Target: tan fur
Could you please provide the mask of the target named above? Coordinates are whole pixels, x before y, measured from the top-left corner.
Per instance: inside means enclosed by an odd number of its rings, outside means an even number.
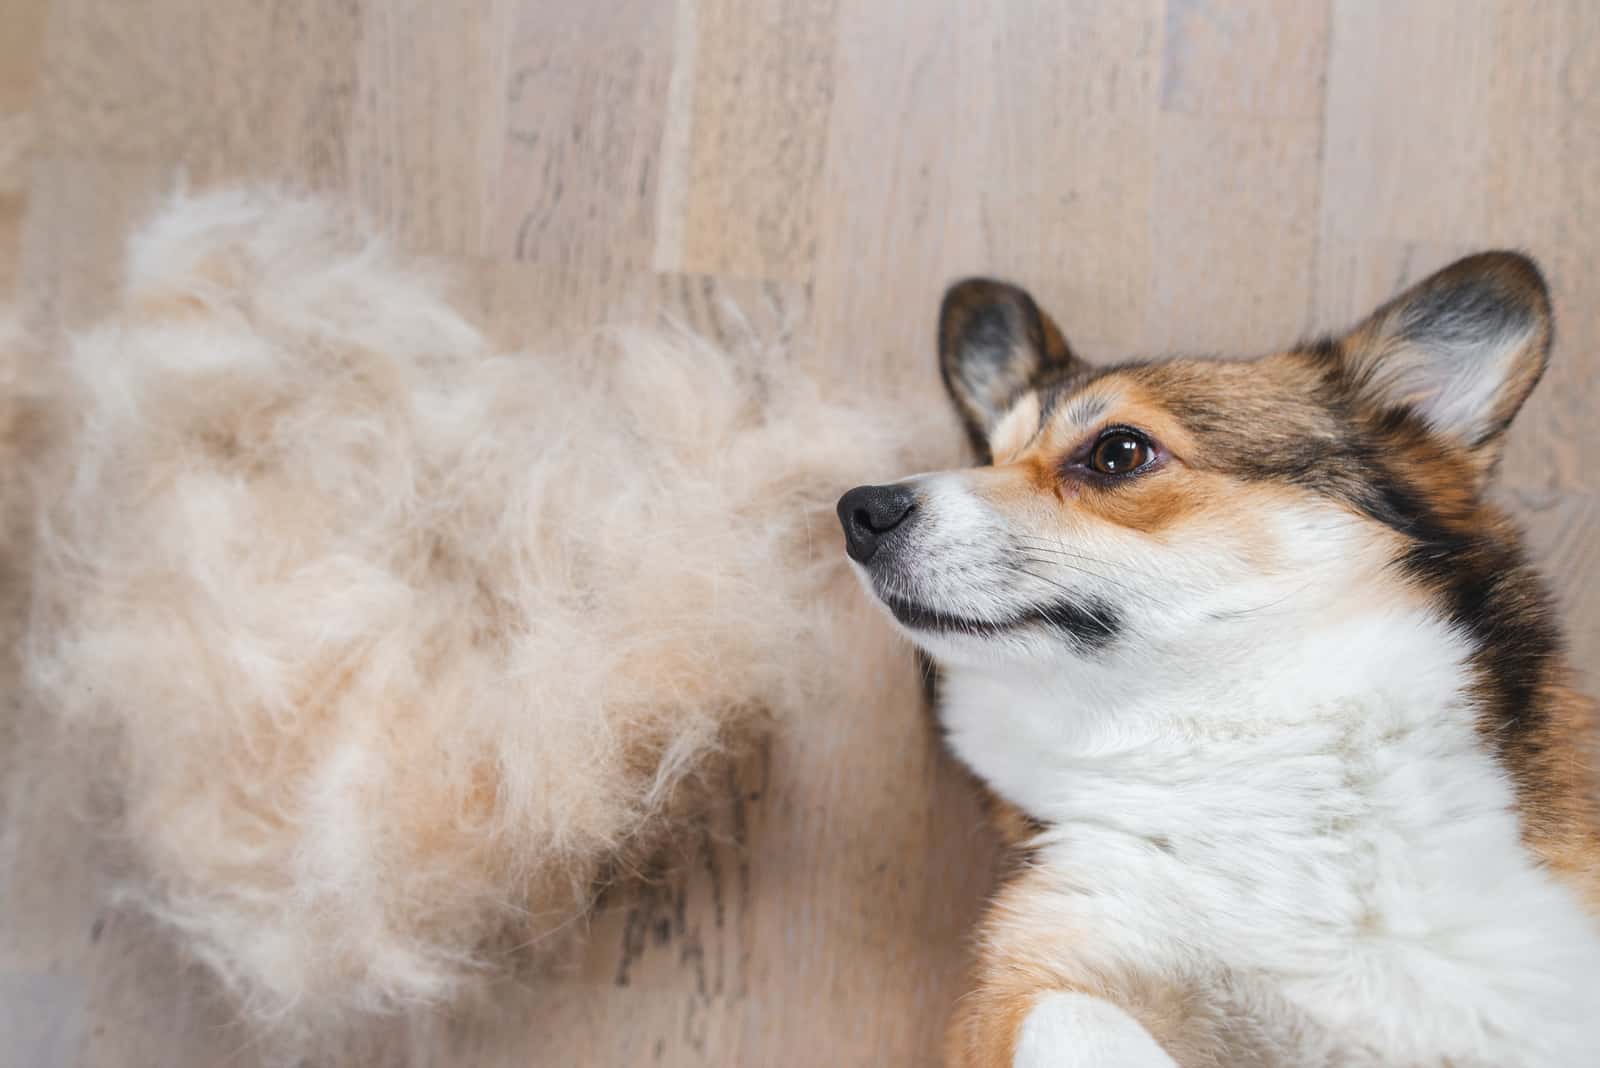
[[[1002,465],[1015,460],[1029,444],[1037,431],[1040,418],[1039,398],[1036,393],[1030,393],[1021,398],[1004,418],[991,437],[991,447],[995,463]]]
[[[685,334],[616,330],[558,353],[499,353],[442,297],[439,285],[333,209],[263,194],[222,194],[174,204],[133,241],[123,300],[110,321],[50,356],[68,375],[57,406],[67,435],[40,474],[32,618],[24,649],[29,698],[60,734],[54,762],[29,771],[80,784],[125,874],[122,896],[161,918],[236,994],[246,1018],[289,1046],[376,1013],[441,1002],[505,967],[501,944],[538,944],[581,918],[604,871],[631,866],[671,831],[720,753],[812,701],[863,703],[828,669],[883,624],[841,606],[853,602],[830,513],[836,493],[871,471],[926,465],[941,422],[869,396],[838,404],[770,352],[727,353]]]

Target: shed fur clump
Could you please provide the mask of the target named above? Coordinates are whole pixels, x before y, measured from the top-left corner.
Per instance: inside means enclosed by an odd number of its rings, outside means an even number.
[[[132,862],[126,890],[226,982],[254,1022],[312,1034],[361,1014],[441,1001],[497,966],[496,939],[532,940],[581,914],[599,871],[661,839],[683,788],[765,708],[778,716],[831,695],[828,666],[867,621],[850,622],[831,508],[836,495],[868,472],[907,467],[910,448],[949,436],[895,407],[832,402],[776,353],[729,353],[684,333],[613,330],[562,353],[500,354],[441,296],[441,287],[334,209],[265,193],[228,193],[175,201],[132,241],[122,305],[109,321],[66,346],[58,407],[63,441],[41,473],[24,669],[30,700],[61,728],[79,775],[106,801],[107,827]]]

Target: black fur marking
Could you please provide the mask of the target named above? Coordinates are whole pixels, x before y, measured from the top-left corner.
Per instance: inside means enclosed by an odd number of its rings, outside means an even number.
[[[1086,651],[1099,651],[1110,645],[1116,638],[1122,627],[1120,618],[1108,604],[1097,600],[1088,605],[1080,605],[1074,602],[1060,601],[1037,610],[1037,617],[1073,639],[1079,647]]]
[[[1124,364],[1102,368],[1093,368],[1078,361],[1070,364],[1052,366],[1040,372],[1030,386],[1038,395],[1040,410],[1037,433],[1042,433],[1055,417],[1062,403],[1071,399],[1093,382],[1132,365]],[[980,452],[980,466],[993,462],[986,445]],[[1090,418],[1098,418],[1098,411]]]
[[[970,311],[955,340],[957,357],[947,365],[946,385],[953,395],[959,397],[976,452],[988,459],[987,437],[995,422],[1027,388],[1038,367],[1038,356],[1032,347],[1031,332],[1021,309],[1007,303],[991,303]]]
[[[1533,309],[1526,304],[1508,300],[1503,286],[1488,278],[1471,276],[1446,285],[1428,287],[1410,297],[1399,312],[1398,336],[1409,342],[1432,347],[1475,346],[1505,335],[1525,332],[1534,326]]]
[[[1303,352],[1325,366],[1331,366],[1338,360],[1340,352],[1339,344],[1333,337],[1325,335],[1301,346]]]
[[[975,620],[942,612],[895,597],[885,595],[884,602],[902,624],[911,629],[989,637],[1028,627],[1045,626],[1055,629],[1084,651],[1098,651],[1109,645],[1119,634],[1122,626],[1120,618],[1110,606],[1097,601],[1086,606],[1063,600],[1031,608],[1006,620],[994,621]]]
[[[965,373],[969,367],[983,376],[1002,373],[1006,365],[1014,359],[1016,346],[1021,344],[1028,328],[1026,324],[1018,321],[1018,314],[1012,306],[1000,304],[990,304],[974,310],[967,319],[960,340],[963,350],[962,368]]]
[[[1562,646],[1548,592],[1514,539],[1449,526],[1430,511],[1420,496],[1387,472],[1373,481],[1372,496],[1363,511],[1405,536],[1411,544],[1396,563],[1405,576],[1439,595],[1449,620],[1471,643],[1475,668],[1482,682],[1485,710],[1492,717],[1496,744],[1504,751],[1531,744],[1545,707],[1536,697]]]
[[[1535,697],[1562,645],[1548,593],[1515,538],[1491,526],[1460,522],[1436,512],[1427,497],[1386,461],[1393,455],[1403,456],[1403,445],[1420,442],[1427,433],[1410,410],[1396,409],[1381,413],[1373,425],[1372,436],[1349,441],[1338,464],[1354,476],[1346,481],[1360,490],[1338,494],[1339,486],[1318,487],[1343,497],[1366,514],[1403,536],[1410,543],[1396,564],[1407,578],[1439,596],[1450,623],[1469,639],[1486,709],[1494,720],[1497,743],[1503,748],[1526,744],[1544,707]]]

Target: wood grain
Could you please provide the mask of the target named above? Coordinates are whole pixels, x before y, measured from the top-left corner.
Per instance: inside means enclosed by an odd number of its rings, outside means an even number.
[[[1319,177],[1320,123],[1307,119],[1265,119],[1167,114],[1161,115],[1149,215],[1152,254],[1148,292],[1145,297],[1143,347],[1152,352],[1261,352],[1291,343],[1311,330],[1308,295],[1314,275],[1317,233],[1315,207]],[[1272,234],[1272,239],[1245,254],[1239,247],[1240,233]]]
[[[999,6],[987,42],[972,27],[971,67],[962,91],[974,95],[967,107],[975,153],[962,156],[977,194],[977,214],[986,263],[950,264],[952,271],[986,268],[1027,281],[1053,309],[1068,335],[1091,355],[1124,355],[1143,343],[1143,312],[1156,255],[1150,221],[1156,180],[1163,4],[1144,2],[1107,5],[1042,2]]]
[[[1509,443],[1501,492],[1555,578],[1579,664],[1600,663],[1600,424],[1600,6],[1588,1],[1375,4],[1356,0],[1024,0],[983,6],[955,0],[474,0],[450,6],[404,0],[8,0],[0,27],[0,285],[45,332],[82,326],[108,304],[128,227],[173,185],[261,179],[332,191],[364,205],[412,248],[458,270],[462,299],[505,344],[548,346],[605,321],[678,322],[821,369],[837,387],[891,383],[903,404],[943,405],[932,356],[933,316],[942,287],[958,275],[990,272],[1030,285],[1092,360],[1176,350],[1256,351],[1354,319],[1396,288],[1464,252],[1493,244],[1526,247],[1547,267],[1560,321],[1554,364]],[[438,1065],[928,1064],[962,979],[968,931],[989,885],[995,854],[970,785],[937,747],[910,662],[878,631],[884,656],[838,668],[865,701],[785,724],[719,782],[709,818],[651,870],[614,886],[586,927],[478,1004],[408,1022],[348,1048],[339,1063]],[[260,1059],[208,986],[145,922],[105,906],[92,843],[74,831],[66,801],[8,788],[0,807],[0,1063],[64,1066],[256,1064]]]
[[[505,160],[503,154],[509,122],[508,72],[528,27],[513,36],[513,9],[501,0],[474,0],[468,3],[445,5],[422,3],[369,4],[358,8],[354,72],[344,83],[331,80],[323,89],[327,128],[346,127],[347,135],[328,156],[328,174],[313,176],[355,188],[357,201],[407,244],[434,254],[476,255],[489,250]]]
[[[832,84],[835,0],[693,0],[697,10],[691,148],[681,270],[749,277],[808,279],[816,251],[816,210]]]
[[[36,136],[35,94],[40,77],[49,9],[47,0],[18,0],[8,8],[5,31],[0,37],[0,300],[14,292],[20,268],[21,240],[28,177],[27,166]]]
[[[485,248],[493,256],[549,265],[603,287],[629,271],[648,269],[652,261],[657,183],[674,45],[672,4],[663,0],[602,0],[584,4],[520,4],[514,16],[504,84],[498,90],[506,95],[504,141],[493,227]]]
[[[1161,86],[1162,109],[1183,114],[1242,115],[1260,118],[1321,119],[1326,59],[1329,47],[1327,3],[1323,0],[1172,0],[1166,6]]]

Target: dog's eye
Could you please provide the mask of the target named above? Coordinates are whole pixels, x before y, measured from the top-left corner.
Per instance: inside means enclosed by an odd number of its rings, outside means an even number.
[[[1102,475],[1117,476],[1128,474],[1147,466],[1154,458],[1154,449],[1146,439],[1130,430],[1114,429],[1106,432],[1096,441],[1089,455],[1089,468]]]

